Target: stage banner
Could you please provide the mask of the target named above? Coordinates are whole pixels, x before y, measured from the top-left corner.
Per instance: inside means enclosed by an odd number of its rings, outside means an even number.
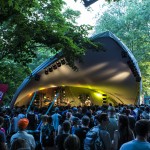
[[[0,84],[0,102],[1,102],[4,95],[7,91],[8,89],[8,84]]]

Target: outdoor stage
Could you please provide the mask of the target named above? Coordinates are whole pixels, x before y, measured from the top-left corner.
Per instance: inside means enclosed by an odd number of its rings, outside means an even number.
[[[39,107],[43,107],[43,105],[47,105],[53,99],[55,95],[54,90],[61,95],[58,96],[57,103],[64,104],[73,101],[71,105],[78,105],[85,102],[89,96],[91,103],[100,105],[104,104],[111,102],[115,105],[116,103],[129,104],[135,104],[139,102],[139,97],[140,95],[142,82],[141,81],[141,74],[136,60],[131,52],[115,35],[110,32],[105,32],[94,36],[90,39],[95,42],[99,42],[103,47],[104,51],[97,51],[93,49],[88,49],[83,57],[83,63],[75,62],[76,67],[77,66],[78,70],[73,70],[68,64],[64,57],[61,53],[49,59],[44,62],[39,66],[25,79],[17,90],[15,94],[11,103],[11,108],[15,105],[20,106],[29,104],[35,94],[41,95]],[[58,90],[59,88],[64,89],[65,93],[66,94],[62,93]]]

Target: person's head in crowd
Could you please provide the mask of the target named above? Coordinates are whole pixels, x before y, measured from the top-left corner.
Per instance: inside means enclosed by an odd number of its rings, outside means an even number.
[[[67,133],[70,132],[71,126],[70,122],[67,120],[65,120],[62,125],[63,132]]]
[[[58,113],[59,112],[59,108],[57,106],[55,109],[55,113]]]
[[[125,107],[123,107],[121,111],[121,114],[126,114],[126,112],[127,108]]]
[[[121,130],[125,128],[129,128],[129,121],[127,116],[122,114],[120,116],[119,114],[118,124],[119,130]]]
[[[102,112],[105,113],[107,112],[108,108],[109,107],[105,104],[103,104],[101,108]]]
[[[18,126],[19,130],[25,130],[27,127],[29,123],[29,120],[26,118],[22,118],[24,119],[20,119],[18,123]]]
[[[72,117],[72,113],[71,112],[67,112],[66,115],[66,119],[68,119],[68,120]]]
[[[135,125],[135,127],[136,137],[141,138],[146,138],[146,140],[149,136],[150,138],[150,121],[145,119],[140,119],[142,120],[137,121]]]
[[[145,112],[149,113],[150,112],[150,108],[148,107],[149,106],[145,107]]]
[[[85,116],[82,117],[82,125],[85,126],[89,126],[90,120],[90,118],[89,117],[85,115]]]
[[[142,104],[140,107],[141,112],[142,110],[143,112],[145,108]]]
[[[98,114],[96,117],[95,115],[95,118],[98,122],[99,123],[103,126],[107,126],[109,122],[108,114],[106,113],[100,113],[102,114]]]
[[[4,122],[4,118],[0,116],[0,129],[2,127]]]
[[[17,110],[14,110],[13,115],[15,117],[17,117],[19,113]]]
[[[69,108],[68,111],[68,112],[72,113],[73,111],[73,110]]]
[[[31,112],[34,112],[34,106],[31,106],[30,109]]]
[[[114,116],[116,112],[115,107],[111,106],[109,106],[108,109],[108,114],[111,118],[112,117]]]
[[[52,120],[53,121],[51,116],[48,116],[47,121],[49,124],[52,124]]]
[[[109,106],[112,106],[112,103],[109,103]]]
[[[89,109],[86,113],[86,114],[90,119],[92,116],[92,111],[90,110]]]
[[[125,113],[128,117],[131,113],[131,110],[129,109],[128,108],[125,112]]]
[[[87,109],[88,108],[84,107],[82,109],[82,114],[85,115],[87,111]]]
[[[72,120],[72,125],[76,126],[77,125],[79,124],[79,118],[77,117],[73,117]]]
[[[48,115],[43,115],[42,114],[41,119],[43,123],[47,123],[48,117]]]
[[[80,148],[80,141],[78,137],[76,135],[72,134],[70,135],[66,138],[64,142],[64,146],[65,150],[79,150]]]
[[[78,110],[77,107],[73,107],[72,110],[73,110],[73,114],[76,114]]]
[[[150,119],[149,113],[150,111],[149,112],[149,107],[145,107],[144,111],[141,113],[141,118],[144,119]]]

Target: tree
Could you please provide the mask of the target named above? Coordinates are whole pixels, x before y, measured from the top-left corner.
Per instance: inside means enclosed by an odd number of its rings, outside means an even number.
[[[76,16],[77,18],[80,13],[75,12],[68,14],[67,11],[71,12],[71,10],[67,10],[66,12],[63,12],[64,1],[62,0],[15,0],[17,1],[10,0],[6,1],[0,0],[1,5],[0,6],[0,34],[1,39],[0,44],[0,60],[7,58],[23,64],[24,65],[28,64],[28,63],[32,62],[32,58],[36,57],[37,48],[41,47],[50,48],[46,50],[52,50],[56,52],[61,50],[70,64],[72,66],[75,59],[79,59],[84,52],[88,46],[93,46],[96,48],[97,46],[91,42],[88,38],[88,32],[91,28],[91,26],[85,25],[78,26],[75,21]],[[74,19],[69,19],[73,17]]]
[[[74,66],[74,60],[79,59],[85,51],[88,46],[91,46],[97,48],[98,46],[91,42],[88,37],[88,31],[93,27],[86,25],[77,26],[76,19],[80,14],[79,12],[68,9],[65,10],[63,7],[65,4],[63,0],[5,0],[0,0],[0,63],[0,82],[9,84],[9,89],[7,95],[4,97],[10,101],[14,93],[17,88],[21,83],[25,77],[31,73],[31,69],[35,69],[38,65],[36,60],[38,59],[40,63],[51,56],[52,54],[56,54],[57,52],[62,51],[70,65],[70,66]]]
[[[31,70],[27,67],[23,67],[23,66],[17,63],[14,63],[13,61],[6,59],[1,62],[0,63],[1,72],[0,75],[0,80],[1,82],[9,85],[8,92],[5,94],[3,102],[6,104],[10,104],[8,103],[10,102],[12,98],[14,93],[19,85],[20,85],[22,81],[26,76],[30,74]]]
[[[53,54],[55,54],[60,51],[62,51],[67,60],[70,64],[70,66],[74,66],[74,60],[80,60],[82,55],[84,54],[87,47],[99,48],[101,46],[91,42],[88,37],[88,31],[92,29],[92,27],[88,25],[84,25],[78,26],[76,22],[76,18],[79,18],[80,12],[69,9],[64,10],[65,2],[62,0],[4,0],[0,0],[0,61],[0,68],[1,66],[0,75],[0,81],[3,83],[9,83],[9,91],[7,95],[7,99],[11,100],[13,94],[22,81],[26,76],[30,74],[31,70],[35,68],[42,62]],[[37,65],[37,58],[39,63]]]
[[[150,55],[149,51],[150,47],[150,38],[149,40],[150,32],[150,14],[149,12],[150,8],[149,1],[147,0],[138,0],[140,1],[135,0],[129,1],[131,0],[123,0],[121,1],[116,3],[112,3],[105,12],[101,15],[97,21],[95,29],[95,33],[102,32],[108,30],[112,31],[115,34],[127,45],[132,52],[136,58],[139,64],[141,71],[142,75],[143,87],[143,92],[149,94],[150,94],[150,88],[149,90],[150,84],[150,71],[149,73],[150,65]]]

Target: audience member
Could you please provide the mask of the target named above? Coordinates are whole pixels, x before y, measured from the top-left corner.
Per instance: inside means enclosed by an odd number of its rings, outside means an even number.
[[[96,117],[97,122],[98,120],[98,124],[100,127],[100,136],[102,139],[104,146],[105,150],[110,150],[112,145],[111,142],[110,134],[109,134],[107,130],[106,130],[109,123],[109,121],[108,114],[104,113],[100,113],[102,114],[98,114]]]
[[[118,131],[117,129],[114,133],[113,148],[115,150],[119,150],[120,146],[124,143],[134,139],[134,135],[132,130],[130,129],[129,124],[128,117],[125,115],[121,115],[119,116],[118,125]]]
[[[90,120],[88,116],[83,116],[82,118],[82,122],[81,126],[77,129],[75,131],[76,136],[77,135],[80,140],[80,146],[81,144],[80,149],[81,150],[83,150],[84,146],[84,140],[86,136],[86,134],[89,130],[89,126]]]
[[[10,140],[11,146],[13,143],[13,141],[19,138],[19,139],[23,139],[27,141],[29,143],[31,150],[34,150],[35,148],[35,142],[34,137],[30,134],[29,134],[25,131],[29,123],[29,120],[26,118],[21,119],[19,120],[18,125],[19,131],[13,135],[12,136]]]
[[[150,121],[143,119],[138,121],[137,121],[135,125],[136,139],[128,142],[122,145],[120,149],[121,150],[150,150],[150,143],[148,142],[147,141],[148,136],[149,138],[150,130]]]
[[[80,148],[80,141],[78,137],[76,135],[72,134],[73,135],[70,135],[66,138],[64,142],[64,146],[65,150],[79,150]]]
[[[114,107],[112,106],[110,106],[109,105],[108,110],[109,123],[106,130],[109,132],[111,140],[113,140],[114,136],[114,131],[118,129],[116,116],[115,115],[116,112]]]
[[[65,139],[70,135],[70,132],[71,126],[70,122],[66,120],[67,121],[64,121],[62,125],[63,133],[57,136],[56,139],[56,145],[58,148],[58,150],[65,150],[63,147]]]

